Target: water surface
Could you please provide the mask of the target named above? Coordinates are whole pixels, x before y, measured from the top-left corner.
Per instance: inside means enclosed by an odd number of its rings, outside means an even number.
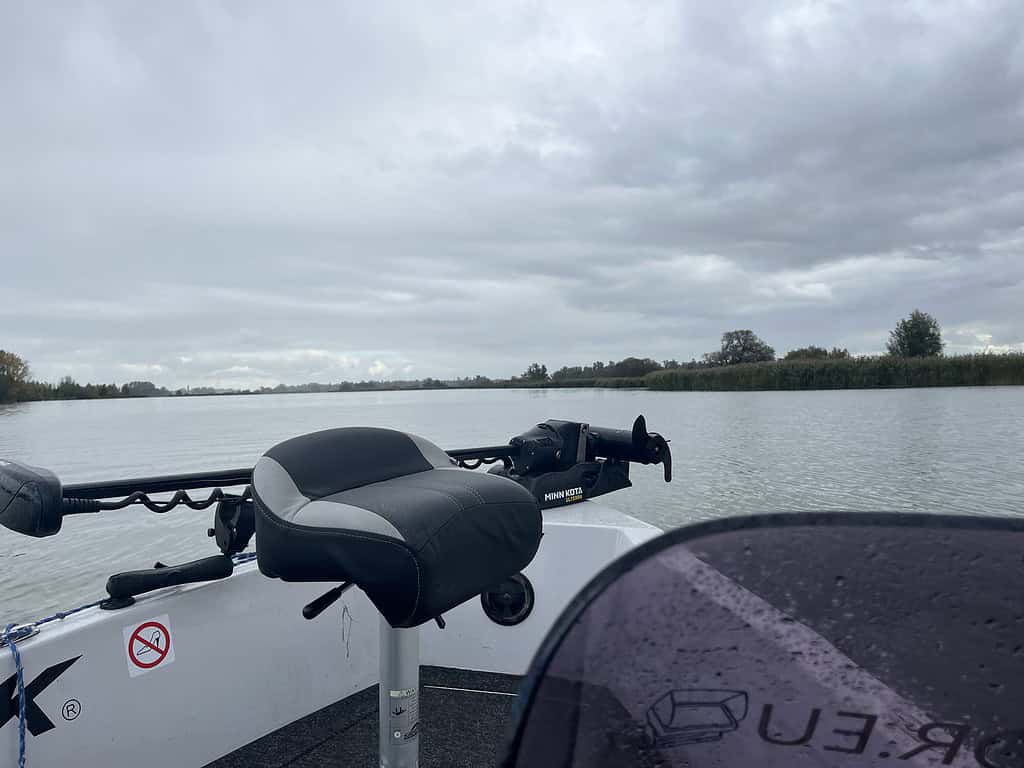
[[[586,421],[601,426],[628,428],[637,414],[644,413],[651,429],[671,438],[675,469],[673,484],[663,484],[659,468],[635,466],[631,472],[635,487],[604,497],[605,502],[662,527],[719,516],[765,511],[827,509],[886,510],[1024,515],[1024,480],[1020,452],[1024,439],[1024,387],[852,391],[697,393],[577,389],[345,393],[51,402],[0,406],[0,456],[56,470],[64,483],[251,465],[264,450],[284,438],[323,428],[354,425],[388,426],[418,433],[446,448],[502,443],[539,421],[555,418]],[[101,597],[105,580],[114,571],[151,567],[156,560],[171,563],[217,553],[206,533],[213,511],[178,510],[161,516],[138,508],[66,519],[62,533],[47,539],[30,539],[0,528],[0,621],[32,618]]]

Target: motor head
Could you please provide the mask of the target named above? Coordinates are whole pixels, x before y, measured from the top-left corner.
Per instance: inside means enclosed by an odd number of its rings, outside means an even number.
[[[577,422],[551,420],[537,425],[529,431],[512,439],[509,443],[517,449],[513,460],[515,473],[519,475],[535,475],[546,472],[565,471],[579,463],[605,459],[646,464],[663,464],[665,482],[671,481],[671,454],[667,440],[658,434],[648,432],[645,418],[641,415],[635,421],[631,430],[605,428]]]
[[[45,537],[58,533],[61,527],[63,512],[62,485],[58,477],[48,470],[0,459],[0,524],[13,531],[33,537]]]

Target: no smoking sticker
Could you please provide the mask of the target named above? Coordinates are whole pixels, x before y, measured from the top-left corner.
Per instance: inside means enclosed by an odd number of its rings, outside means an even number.
[[[123,634],[130,677],[135,677],[153,670],[167,666],[173,663],[175,656],[170,627],[169,616],[165,614],[124,628]]]

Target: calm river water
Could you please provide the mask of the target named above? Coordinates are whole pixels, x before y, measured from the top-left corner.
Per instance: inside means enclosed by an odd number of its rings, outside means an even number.
[[[65,483],[249,465],[273,443],[304,432],[344,425],[388,426],[418,433],[447,448],[501,443],[548,417],[585,421],[602,426],[628,428],[637,414],[644,413],[650,428],[671,438],[676,477],[670,486],[661,481],[659,468],[633,467],[634,487],[602,498],[606,502],[663,528],[712,517],[760,511],[828,509],[879,509],[1013,515],[1024,514],[1024,474],[1020,455],[1024,439],[1024,387],[775,393],[674,393],[604,390],[517,390],[354,393],[52,402],[0,406],[0,457],[52,468]],[[183,509],[159,516],[140,508],[68,519],[58,536],[32,540],[0,528],[0,621],[31,619],[101,597],[106,576],[119,570],[149,567],[157,560],[172,563],[217,552],[205,533],[213,514]]]

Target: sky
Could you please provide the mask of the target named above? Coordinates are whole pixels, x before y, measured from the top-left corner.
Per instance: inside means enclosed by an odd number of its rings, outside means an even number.
[[[918,307],[941,321],[949,353],[1024,348],[1024,2],[726,0],[722,2],[304,2],[46,3],[0,0],[0,346],[28,359],[37,378],[233,387],[365,379],[513,375],[537,360],[550,368],[632,356],[687,360],[714,349],[726,329],[751,328],[781,353],[809,343],[879,353],[896,321]]]

